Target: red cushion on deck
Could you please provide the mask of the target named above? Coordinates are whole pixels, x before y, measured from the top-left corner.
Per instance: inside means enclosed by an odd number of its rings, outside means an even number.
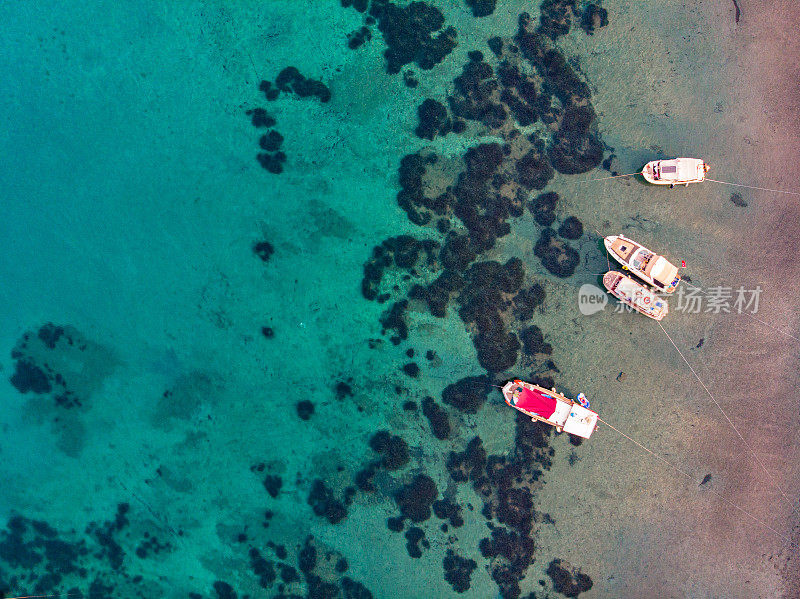
[[[555,411],[557,403],[556,399],[538,391],[525,388],[519,394],[515,405],[522,409],[536,414],[544,418],[549,419]]]

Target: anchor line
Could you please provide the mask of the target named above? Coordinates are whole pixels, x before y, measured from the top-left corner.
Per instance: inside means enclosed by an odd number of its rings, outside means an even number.
[[[717,180],[706,177],[702,180],[733,186],[776,193],[781,193],[800,196],[800,192],[762,187]],[[606,177],[589,179],[578,181],[575,183],[580,184],[589,182],[607,180],[619,178],[635,176],[640,174],[640,172],[609,176]]]
[[[610,261],[608,253],[608,251],[606,248],[605,252],[605,256],[607,259],[607,264],[609,272],[611,270]],[[605,238],[602,234],[597,228],[593,227],[592,227],[598,234],[602,239],[606,239]],[[605,274],[603,273],[592,273],[595,274]]]
[[[800,341],[800,337],[795,336],[780,329],[765,321],[758,318],[747,312],[740,312],[741,315],[747,316],[769,328],[770,328],[779,333],[795,340]],[[706,295],[710,295],[706,291],[699,287],[695,286],[684,279],[683,281],[685,285],[693,288]]]
[[[800,341],[800,338],[785,332],[769,324],[769,323],[757,318],[751,314],[744,312],[741,314],[743,314],[772,329],[779,333],[796,340]]]
[[[649,454],[687,478],[698,484],[698,486],[703,485],[697,479],[687,472],[643,445],[628,435],[607,422],[598,417],[598,421],[621,435]],[[784,540],[784,548],[787,542],[794,544],[788,536],[780,532],[765,522],[741,507],[712,488],[708,486],[708,490],[717,497],[738,511],[744,514],[755,522],[772,532]]]
[[[735,425],[722,406],[714,397],[685,357],[661,323],[659,322],[660,327],[687,366],[706,393],[724,416],[728,423],[755,459],[758,464],[762,468],[774,487],[778,490],[782,497],[794,514],[796,510],[793,503],[788,496],[770,473],[760,458]]]
[[[706,181],[714,182],[727,185],[736,186],[745,188],[765,191],[778,193],[782,193],[794,195],[800,195],[800,192],[767,188],[760,187],[728,182],[721,181],[708,178],[703,179]]]
[[[599,178],[589,179],[579,181],[575,182],[579,184],[588,182],[606,180],[625,177],[635,176],[641,174],[638,170],[637,172],[626,174],[616,175]]]

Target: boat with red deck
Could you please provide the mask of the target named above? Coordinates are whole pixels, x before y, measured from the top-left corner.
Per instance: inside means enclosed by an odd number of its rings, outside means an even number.
[[[554,389],[549,390],[541,386],[515,379],[506,383],[502,388],[502,393],[507,404],[535,420],[555,426],[558,432],[564,431],[588,439],[597,426],[598,414],[588,408],[588,401],[579,402],[568,398]]]

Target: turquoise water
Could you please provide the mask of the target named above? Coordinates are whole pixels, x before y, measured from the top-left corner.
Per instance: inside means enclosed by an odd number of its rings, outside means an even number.
[[[531,61],[517,35],[519,14],[529,11],[531,35],[541,25],[537,3],[500,0],[487,17],[461,0],[436,2],[413,29],[401,29],[405,13],[372,0],[374,24],[355,2],[270,2],[254,3],[43,3],[2,7],[3,178],[0,347],[4,349],[0,420],[0,594],[94,597],[605,597],[791,597],[790,552],[780,546],[795,521],[761,508],[777,500],[770,485],[740,485],[740,478],[761,475],[654,323],[634,314],[581,316],[576,293],[607,268],[596,231],[640,235],[685,260],[696,285],[763,283],[770,322],[791,309],[779,300],[774,277],[736,249],[743,232],[768,229],[789,206],[785,199],[745,192],[745,207],[730,201],[730,188],[652,190],[636,181],[576,182],[637,170],[647,160],[674,155],[710,155],[720,174],[768,187],[787,187],[776,168],[759,170],[744,157],[748,147],[767,147],[771,134],[750,120],[762,92],[726,70],[744,34],[756,40],[768,28],[752,8],[735,24],[732,6],[664,9],[607,0],[608,25],[598,11],[591,35],[579,25],[593,3],[550,3],[569,16],[569,24],[537,31],[541,62]],[[594,408],[662,453],[779,531],[777,537],[758,524],[716,515],[729,507],[603,430],[583,444],[516,418],[492,386],[514,376],[537,378],[570,394],[586,391]],[[705,378],[728,397],[749,396],[732,381],[775,351],[754,341],[745,353],[740,324],[705,312],[692,319],[679,315],[664,325]],[[800,487],[787,423],[750,439],[773,468],[784,470],[787,490]],[[794,349],[775,368],[770,397],[786,396],[796,385]],[[419,106],[429,97],[446,109],[431,140],[417,134]],[[492,84],[505,64],[527,83]],[[654,387],[676,380],[667,402],[651,402]],[[453,235],[470,240],[472,250],[441,251]],[[434,32],[398,63],[425,22]],[[486,105],[507,107],[502,124],[492,121]],[[463,75],[467,65],[490,65],[489,75]],[[750,525],[763,537],[763,550],[749,546]],[[400,322],[386,320],[392,306],[405,306]],[[660,76],[654,47],[671,61]],[[418,168],[400,169],[408,155],[420,155]],[[658,15],[674,28],[670,34],[652,24]],[[742,402],[729,406],[735,419],[748,411]],[[423,193],[398,202],[400,187]],[[560,194],[552,210],[540,193]],[[452,287],[429,288],[443,274]]]

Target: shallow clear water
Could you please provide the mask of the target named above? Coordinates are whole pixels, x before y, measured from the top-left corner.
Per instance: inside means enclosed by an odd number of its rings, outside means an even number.
[[[478,18],[462,0],[443,1],[427,14],[435,38],[453,26],[456,46],[426,41],[395,74],[384,53],[394,39],[410,43],[399,14],[368,13],[326,2],[65,4],[3,6],[1,70],[4,260],[0,261],[2,440],[0,444],[0,591],[8,596],[58,593],[89,597],[447,597],[459,592],[471,597],[623,597],[793,597],[790,505],[800,487],[793,443],[798,409],[784,401],[796,391],[796,316],[782,284],[800,273],[781,239],[795,239],[797,217],[791,196],[736,189],[712,183],[672,190],[651,188],[636,179],[587,180],[636,171],[648,160],[676,155],[705,157],[720,180],[791,190],[785,167],[796,153],[791,114],[797,103],[782,65],[795,57],[792,5],[734,7],[604,1],[609,23],[589,34],[578,25],[588,3],[581,2],[568,32],[537,37],[551,55],[536,66],[516,36],[521,12],[531,13],[530,33],[540,25],[537,3],[499,0],[492,14]],[[633,313],[581,314],[577,291],[608,268],[597,234],[624,233],[673,259],[698,287],[764,288],[758,321],[734,313],[672,311],[662,324],[726,413],[710,400],[657,324]],[[691,475],[690,482],[605,428],[581,444],[516,418],[491,385],[513,376],[542,377],[570,395],[585,392],[600,415]],[[530,102],[537,116],[524,126],[520,111],[498,126],[463,105],[463,68],[482,59],[496,74],[514,64],[556,108]],[[445,208],[426,225],[414,224],[398,200],[404,155],[428,156],[421,185],[427,202],[443,193]],[[596,135],[601,155],[550,173],[551,152],[532,170],[519,165],[539,140]],[[535,247],[550,218],[553,231],[576,216],[583,231],[560,230],[550,245],[577,259],[573,274],[549,272]],[[417,108],[430,97],[465,129],[421,138]],[[589,102],[597,118],[567,131],[562,107]],[[444,273],[461,278],[449,293],[425,299],[413,285],[427,286]],[[476,250],[444,257],[447,229],[472,238]],[[480,464],[465,482],[455,474],[454,455],[466,451]],[[364,293],[365,266],[381,245],[379,283]],[[551,190],[560,194],[554,209],[536,219],[536,197]],[[408,298],[401,325],[386,327],[386,310]],[[507,80],[483,92],[510,108]],[[490,170],[475,188],[483,211],[470,213],[468,184]],[[526,315],[520,288],[546,294]],[[478,436],[489,467],[469,442]],[[489,49],[492,37],[503,38],[503,51]],[[729,428],[727,414],[748,443]]]

